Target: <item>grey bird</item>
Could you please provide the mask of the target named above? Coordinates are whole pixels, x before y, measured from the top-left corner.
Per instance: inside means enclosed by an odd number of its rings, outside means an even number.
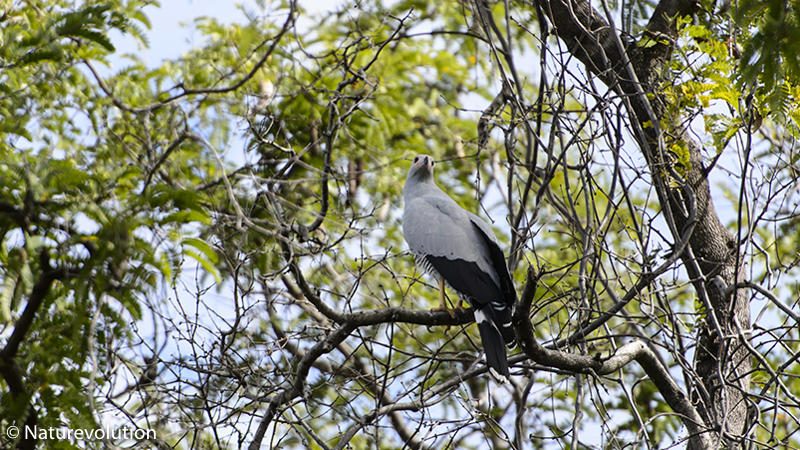
[[[504,255],[490,226],[479,217],[463,209],[435,184],[433,176],[434,159],[427,155],[419,155],[414,158],[404,186],[403,234],[419,266],[439,281],[443,301],[444,281],[474,308],[474,313],[490,372],[500,381],[505,381],[509,375],[509,370],[505,346],[514,347],[515,337],[512,325],[512,310],[516,300],[516,292],[507,267]]]

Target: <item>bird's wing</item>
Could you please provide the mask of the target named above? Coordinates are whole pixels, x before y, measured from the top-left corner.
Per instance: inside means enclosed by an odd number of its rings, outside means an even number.
[[[516,300],[516,291],[508,269],[503,251],[499,247],[497,240],[489,225],[477,216],[470,213],[470,220],[485,244],[489,253],[489,258],[494,269],[497,274],[501,290],[503,294],[503,299],[507,305],[512,306]]]
[[[451,199],[445,195],[438,195],[434,194],[421,195],[408,200],[404,210],[403,221],[403,232],[411,250],[418,255],[427,255],[452,259],[460,259],[471,262],[488,261],[482,242],[471,224],[468,214]]]
[[[473,223],[476,226],[484,233],[489,240],[497,245],[497,239],[490,225],[480,217],[470,212],[466,211],[469,218]]]

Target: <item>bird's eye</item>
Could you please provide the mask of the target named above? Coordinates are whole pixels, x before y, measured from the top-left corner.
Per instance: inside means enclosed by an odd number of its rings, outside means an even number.
[[[419,156],[415,157],[413,161],[416,163],[418,161],[419,157],[417,157]]]
[[[436,162],[432,160],[431,161],[431,165],[434,166],[435,166]]]

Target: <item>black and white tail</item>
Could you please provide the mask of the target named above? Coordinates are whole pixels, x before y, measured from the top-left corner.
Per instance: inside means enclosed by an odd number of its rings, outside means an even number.
[[[505,303],[492,301],[490,303],[493,314],[493,321],[499,330],[503,338],[505,345],[512,350],[516,345],[516,336],[513,328],[512,317],[512,307]]]
[[[474,314],[479,330],[486,358],[486,362],[490,369],[490,373],[500,382],[506,382],[510,376],[505,346],[506,340],[503,333],[496,325],[496,317],[492,306],[487,305],[480,309],[476,309]],[[513,329],[511,340],[513,344]]]

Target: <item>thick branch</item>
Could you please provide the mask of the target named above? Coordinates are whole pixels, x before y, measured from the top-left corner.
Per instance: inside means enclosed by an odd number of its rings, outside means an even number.
[[[529,319],[530,308],[535,294],[537,281],[532,269],[529,269],[526,287],[514,314],[514,326],[523,351],[533,361],[542,365],[572,372],[605,375],[619,370],[633,361],[638,362],[656,386],[666,402],[680,417],[689,432],[689,439],[695,449],[714,449],[708,426],[689,399],[681,390],[668,371],[661,363],[656,355],[642,342],[637,340],[624,345],[608,357],[604,357],[570,353],[544,348],[536,342],[532,325]]]
[[[301,270],[288,253],[285,254],[290,262],[289,267],[304,297],[321,313],[334,323],[351,325],[357,327],[393,322],[430,326],[448,326],[468,324],[475,320],[472,308],[448,312],[442,311],[418,310],[396,307],[373,310],[358,311],[350,313],[341,313],[326,304],[307,282]],[[288,252],[288,246],[283,249]]]
[[[37,412],[29,401],[29,394],[25,388],[23,380],[23,374],[15,360],[21,344],[27,335],[32,325],[36,315],[48,294],[54,281],[59,278],[57,272],[50,268],[47,253],[43,252],[41,257],[42,273],[33,288],[22,314],[15,324],[14,329],[0,353],[0,374],[8,385],[9,391],[14,402],[19,405],[25,405],[26,415],[23,426],[32,427],[38,422]],[[17,445],[17,449],[35,449],[37,441],[36,437],[23,433],[21,438]]]

